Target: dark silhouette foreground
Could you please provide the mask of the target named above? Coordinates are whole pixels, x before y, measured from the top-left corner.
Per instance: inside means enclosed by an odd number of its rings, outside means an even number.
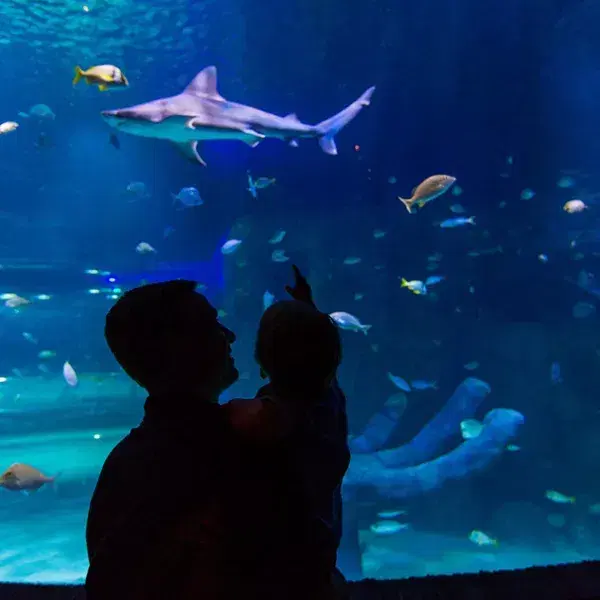
[[[332,582],[340,533],[340,485],[349,461],[345,399],[334,377],[342,355],[338,332],[327,316],[316,311],[307,282],[296,269],[296,284],[287,290],[299,300],[276,304],[262,317],[255,354],[270,382],[251,400],[217,405],[219,394],[238,378],[230,350],[236,336],[218,322],[216,310],[196,291],[194,282],[175,281],[141,287],[125,294],[108,313],[105,332],[108,345],[126,372],[149,392],[143,422],[116,446],[104,464],[90,507],[86,534],[90,564],[86,586],[89,600],[113,598],[249,598],[335,598],[337,591]]]

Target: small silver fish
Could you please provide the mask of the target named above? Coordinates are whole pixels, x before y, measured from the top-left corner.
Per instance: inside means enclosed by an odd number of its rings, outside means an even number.
[[[351,314],[346,312],[341,311],[339,312],[334,312],[329,315],[340,328],[345,330],[357,332],[361,332],[366,336],[373,325],[368,325],[362,324],[358,318]]]
[[[227,240],[223,245],[221,249],[221,253],[225,255],[231,254],[236,251],[239,247],[243,241],[236,239]]]
[[[407,381],[401,377],[392,374],[392,373],[388,372],[387,375],[388,379],[399,389],[407,393],[412,391],[411,387]]]
[[[409,525],[405,523],[400,523],[396,521],[392,520],[386,520],[375,523],[370,526],[370,530],[377,535],[392,535],[406,529],[408,529]]]
[[[136,247],[136,252],[139,254],[144,255],[148,254],[157,253],[157,252],[149,243],[145,242],[140,242]]]
[[[33,344],[38,344],[38,341],[31,333],[27,332],[23,332],[22,334],[24,338],[24,339]]]
[[[405,515],[407,511],[403,510],[396,510],[392,511],[383,511],[378,513],[378,517],[382,519],[392,519],[396,517]]]
[[[545,493],[545,497],[549,500],[556,503],[561,504],[573,504],[576,502],[576,498],[572,496],[567,496],[558,491],[552,490],[547,490]]]
[[[470,371],[475,370],[479,367],[479,362],[477,361],[473,361],[466,363],[464,366],[465,369]]]
[[[0,135],[1,135],[15,131],[19,126],[17,122],[11,121],[6,121],[8,122],[1,123],[0,126]]]
[[[473,530],[469,535],[469,540],[479,546],[498,546],[498,541],[485,533],[481,531],[477,530]]]

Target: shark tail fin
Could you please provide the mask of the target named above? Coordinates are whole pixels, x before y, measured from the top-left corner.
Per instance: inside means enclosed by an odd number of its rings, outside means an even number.
[[[75,66],[74,70],[75,74],[73,79],[72,84],[75,85],[82,79],[83,75],[84,72],[80,66]]]
[[[337,155],[337,149],[334,138],[336,134],[355,118],[358,114],[365,106],[369,106],[371,97],[376,87],[371,87],[362,94],[358,99],[338,113],[316,125],[316,129],[319,137],[319,143],[323,151],[328,154],[333,155]]]

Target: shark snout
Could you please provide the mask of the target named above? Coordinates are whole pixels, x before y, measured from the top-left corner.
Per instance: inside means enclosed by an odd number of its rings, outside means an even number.
[[[118,111],[112,110],[106,110],[101,112],[101,116],[107,121],[111,122],[115,121],[120,119],[119,118]]]
[[[108,124],[113,127],[118,127],[126,122],[126,117],[120,113],[122,112],[118,110],[106,110],[101,112],[101,115]]]

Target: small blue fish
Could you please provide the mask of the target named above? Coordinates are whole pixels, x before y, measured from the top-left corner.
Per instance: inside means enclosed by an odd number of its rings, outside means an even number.
[[[388,379],[399,389],[407,393],[412,391],[412,389],[408,382],[404,379],[398,376],[396,376],[388,372],[387,375]]]
[[[248,188],[247,189],[250,193],[256,200],[257,197],[257,188],[253,179],[249,170],[247,173]]]
[[[271,244],[277,244],[281,242],[284,239],[286,235],[286,231],[282,230],[278,230],[269,241],[268,243]]]
[[[177,195],[171,194],[173,200],[173,204],[180,203],[182,208],[189,208],[199,206],[203,204],[203,201],[198,190],[194,187],[186,187],[181,189]]]
[[[436,390],[438,389],[436,381],[416,380],[410,381],[410,386],[415,390],[423,391],[431,389]]]
[[[437,275],[432,275],[427,278],[425,282],[425,286],[431,286],[439,283],[445,280],[445,276]]]
[[[402,516],[406,514],[406,510],[395,510],[391,511],[383,511],[378,513],[378,517],[382,519],[393,519],[399,516]]]
[[[536,195],[535,191],[532,190],[528,188],[527,188],[523,190],[522,191],[520,196],[522,200],[530,200]]]
[[[551,371],[550,375],[552,384],[556,385],[562,383],[563,381],[561,374],[561,369],[559,361],[554,361],[551,366]]]
[[[285,262],[289,260],[289,257],[285,255],[285,250],[281,249],[277,249],[272,252],[271,258],[273,262]]]
[[[439,226],[442,228],[453,228],[464,225],[468,224],[475,225],[475,217],[473,216],[468,218],[464,217],[460,217],[452,218],[442,221]]]
[[[31,333],[27,332],[23,332],[22,334],[24,338],[24,339],[33,344],[38,344],[38,341]]]
[[[573,177],[569,176],[565,176],[561,178],[557,181],[557,185],[559,188],[566,189],[573,187],[574,187],[575,183],[575,181]]]
[[[261,177],[256,180],[253,179],[249,170],[247,173],[248,187],[247,189],[254,198],[257,198],[257,194],[258,190],[267,188],[275,183],[277,179],[273,178]]]
[[[147,190],[145,183],[139,181],[135,181],[129,183],[126,188],[126,192],[131,196],[131,201],[148,198],[151,196]]]

